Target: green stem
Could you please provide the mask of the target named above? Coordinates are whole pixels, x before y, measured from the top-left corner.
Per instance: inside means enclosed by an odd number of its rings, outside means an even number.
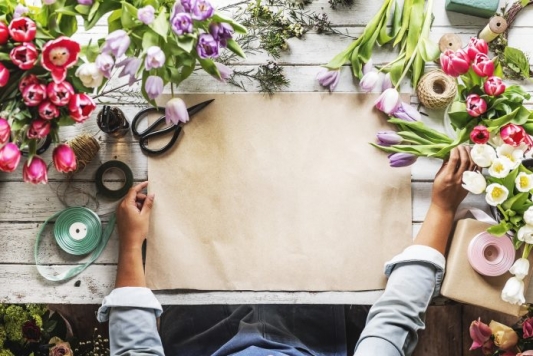
[[[533,245],[531,244],[526,243],[522,254],[522,258],[528,259],[526,258],[528,258],[532,248],[533,248]]]
[[[386,64],[380,68],[379,68],[378,72],[382,72],[385,68],[387,68],[391,66],[397,62],[401,60],[405,57],[405,53],[400,53],[400,55],[394,60]]]

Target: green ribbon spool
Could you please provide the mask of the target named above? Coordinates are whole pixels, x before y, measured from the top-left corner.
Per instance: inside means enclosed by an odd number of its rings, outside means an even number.
[[[102,225],[100,219],[96,213],[89,209],[82,207],[71,207],[55,214],[46,220],[38,231],[37,238],[34,250],[34,255],[37,268],[40,274],[45,278],[52,281],[62,281],[67,280],[79,274],[84,270],[98,258],[106,246],[115,225],[116,218],[113,213],[105,229],[102,232]],[[47,271],[39,262],[38,256],[41,243],[43,239],[43,232],[46,227],[52,220],[55,220],[53,232],[55,240],[62,250],[71,255],[85,255],[92,252],[88,261],[73,268],[56,275],[50,275],[46,273]]]

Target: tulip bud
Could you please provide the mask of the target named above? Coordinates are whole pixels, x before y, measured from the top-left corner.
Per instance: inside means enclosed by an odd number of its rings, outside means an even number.
[[[512,124],[507,124],[500,129],[500,136],[505,143],[515,147],[519,146],[525,140],[527,135],[523,127],[518,125]]]
[[[495,158],[496,160],[496,152],[492,146],[485,144],[474,144],[470,152],[470,155],[475,164],[479,167],[485,168],[491,166]]]
[[[19,85],[18,87],[20,92],[23,93],[25,88],[31,84],[40,84],[40,82],[36,75],[32,74],[30,74],[25,76],[20,80]]]
[[[486,127],[482,125],[477,125],[479,126],[474,127],[470,134],[470,138],[473,143],[478,144],[483,144],[487,143],[490,137],[489,131]]]
[[[37,27],[34,21],[26,17],[20,17],[12,20],[8,27],[9,32],[14,42],[31,42],[36,37]]]
[[[10,74],[7,68],[1,63],[0,64],[0,87],[2,87],[6,86],[9,80]]]
[[[40,139],[45,137],[49,134],[51,127],[50,121],[39,118],[40,119],[33,120],[31,123],[29,128],[27,132],[27,137],[30,139]]]
[[[400,144],[403,140],[404,139],[400,136],[394,131],[382,131],[378,132],[376,136],[377,136],[378,144],[381,146],[390,146]]]
[[[31,160],[31,162],[27,161],[23,168],[23,180],[28,183],[37,184],[41,183],[45,184],[48,182],[47,171],[47,167],[45,162],[38,156],[34,156]]]
[[[516,277],[511,277],[506,283],[502,291],[501,295],[501,299],[509,303],[517,305],[521,305],[525,303],[524,292],[524,284],[523,280]],[[495,344],[500,347],[503,342],[507,341],[506,339],[502,339],[497,341],[495,337]],[[492,322],[491,324],[491,330],[492,328]]]
[[[517,344],[518,340],[518,336],[515,331],[511,328],[503,324],[497,322],[493,320],[490,322],[489,326],[494,336],[494,342],[500,349],[505,350],[509,350]],[[523,281],[522,286],[523,288]]]
[[[60,144],[54,149],[53,154],[53,162],[55,167],[58,172],[66,173],[74,171],[77,169],[77,163],[75,154],[71,147],[65,144]]]
[[[525,258],[520,258],[515,261],[513,265],[509,270],[510,273],[514,275],[519,279],[524,279],[527,275],[529,272],[529,260]]]
[[[446,50],[440,57],[440,61],[442,69],[445,73],[454,77],[464,74],[469,71],[470,65],[470,60],[467,53],[462,49],[455,52],[452,50]]]
[[[533,317],[529,317],[523,322],[522,327],[523,332],[523,336],[525,339],[533,337]]]
[[[9,31],[7,25],[3,22],[0,21],[0,45],[4,45],[8,42],[9,36]]]
[[[189,116],[185,102],[179,98],[173,98],[167,102],[165,109],[165,115],[167,124],[172,123],[176,125],[180,122],[185,123],[189,120]]]
[[[337,85],[339,81],[340,77],[340,70],[329,70],[325,68],[322,68],[320,72],[317,75],[317,79],[320,85],[324,87],[329,89],[329,91],[333,91]]]
[[[22,92],[22,97],[24,102],[26,106],[31,106],[29,107],[37,106],[44,100],[46,99],[46,86],[43,84],[30,84],[25,88],[23,94]]]
[[[162,93],[164,85],[163,80],[161,77],[152,75],[146,79],[145,86],[145,91],[148,97],[152,100],[159,96]]]
[[[13,172],[17,167],[19,163],[21,157],[21,153],[17,146],[13,143],[9,142],[4,145],[4,146],[0,148],[0,170],[6,172]]]
[[[69,109],[71,118],[75,121],[80,123],[88,119],[92,113],[96,109],[96,105],[91,97],[84,93],[79,93],[72,96],[69,103]]]
[[[462,187],[466,190],[474,194],[480,194],[484,192],[487,186],[486,181],[484,177],[480,172],[464,171],[462,177],[463,182]]]
[[[117,59],[124,55],[127,49],[129,48],[131,41],[126,31],[120,29],[112,32],[107,36],[104,45],[102,49],[102,53],[112,53],[115,57]]]
[[[216,79],[224,83],[225,83],[230,79],[233,74],[233,70],[230,68],[221,63],[215,61],[215,65],[220,76],[218,77],[214,76]]]
[[[473,61],[478,53],[484,54],[487,55],[488,53],[488,45],[486,41],[482,39],[480,39],[476,37],[471,37],[470,42],[467,48],[467,52],[469,57],[471,61]]]
[[[475,94],[470,94],[466,99],[466,109],[469,115],[473,117],[477,117],[485,113],[487,109],[487,105],[486,103],[479,95]]]
[[[473,61],[472,66],[473,71],[478,75],[482,77],[489,77],[493,75],[494,71],[494,63],[486,54],[478,53]]]
[[[0,118],[0,147],[4,144],[9,141],[10,136],[11,132],[11,128],[8,121],[4,118]]]
[[[505,92],[506,87],[501,78],[495,76],[491,76],[485,81],[484,86],[484,90],[487,95],[493,96],[497,96]]]
[[[409,166],[415,163],[418,157],[415,155],[408,153],[393,153],[388,156],[389,160],[389,163],[391,167],[404,167]]]
[[[16,47],[11,50],[9,55],[12,62],[14,64],[23,70],[28,70],[34,67],[34,66],[37,61],[39,55],[36,47],[33,43],[27,42],[29,43],[24,43]]]
[[[152,46],[147,49],[147,50],[145,62],[145,70],[148,71],[154,68],[161,68],[165,63],[166,58],[164,53],[159,46]]]
[[[53,104],[50,101],[46,100],[40,104],[38,108],[38,112],[40,117],[46,120],[51,120],[55,118],[59,117],[60,113],[59,109]]]
[[[384,91],[375,102],[375,105],[377,109],[389,115],[396,111],[401,104],[399,93],[395,89],[391,88]]]
[[[480,317],[479,319],[472,322],[469,328],[470,337],[472,338],[473,342],[469,350],[473,350],[482,347],[485,342],[489,340],[492,334],[490,327],[486,324],[480,321]]]
[[[362,69],[363,75],[365,75],[370,72],[375,71],[375,69],[373,65],[373,61],[371,58],[368,62],[363,65]]]
[[[139,20],[146,25],[147,25],[151,24],[154,20],[155,14],[155,10],[153,6],[149,5],[143,7],[138,10],[137,16],[138,20]]]
[[[363,92],[371,92],[376,86],[378,82],[380,77],[378,72],[374,71],[370,71],[363,75],[363,76],[360,81],[360,87]]]
[[[391,115],[397,118],[401,119],[405,121],[420,121],[421,119],[421,115],[418,110],[417,110],[409,104],[404,102],[401,102],[401,104]]]
[[[46,90],[47,96],[51,103],[57,106],[64,106],[68,104],[71,98],[75,93],[73,88],[70,83],[65,81],[58,83],[52,81],[47,85]]]
[[[114,60],[112,56],[106,53],[101,53],[96,57],[95,62],[96,67],[98,68],[103,75],[105,77],[109,79],[111,76],[111,70],[113,69],[114,65]]]

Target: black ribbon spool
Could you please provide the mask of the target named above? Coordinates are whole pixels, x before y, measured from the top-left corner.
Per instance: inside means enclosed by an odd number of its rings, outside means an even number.
[[[129,166],[123,162],[116,160],[112,160],[104,163],[100,166],[96,172],[95,178],[95,182],[97,189],[98,193],[109,199],[119,199],[125,196],[129,190],[133,185],[133,173]],[[104,174],[111,169],[116,169],[122,172],[125,178],[125,183],[121,188],[116,190],[112,190],[108,188],[104,185],[103,178]]]
[[[104,132],[111,135],[116,138],[124,136],[128,131],[129,127],[129,123],[124,114],[119,108],[106,105],[102,109],[97,116],[97,124],[100,129]]]
[[[45,136],[47,137],[40,139],[37,143],[36,155],[40,155],[46,151],[50,146],[52,142],[52,139],[50,135]],[[29,153],[28,148],[24,148],[21,152],[23,156],[28,156]]]

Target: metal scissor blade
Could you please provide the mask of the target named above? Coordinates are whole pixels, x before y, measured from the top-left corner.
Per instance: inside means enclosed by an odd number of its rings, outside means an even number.
[[[187,109],[190,117],[194,115],[202,110],[215,100],[216,99],[210,99],[195,105]]]

